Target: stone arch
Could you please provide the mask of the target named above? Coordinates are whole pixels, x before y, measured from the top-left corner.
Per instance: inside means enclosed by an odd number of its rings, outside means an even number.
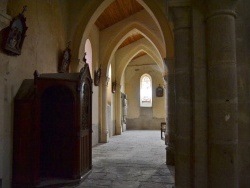
[[[143,44],[138,42],[137,45],[133,46],[129,51],[129,53],[125,53],[127,54],[121,58],[120,61],[123,62],[121,66],[120,65],[116,73],[117,84],[121,82],[122,75],[124,74],[125,69],[129,63],[135,56],[141,52],[145,52],[160,68],[164,76],[165,72],[163,65],[163,61],[159,55],[157,57],[155,50],[157,49],[154,49],[151,45],[151,48],[150,49],[149,42],[144,39],[140,39],[145,41]]]
[[[97,19],[101,14],[114,0],[99,0],[97,1],[90,1],[84,2],[86,3],[82,5],[83,7],[81,11],[79,11],[80,13],[79,17],[81,17],[81,18],[76,28],[72,28],[74,29],[74,33],[70,36],[72,39],[72,60],[73,62],[71,63],[72,67],[71,66],[72,71],[76,71],[79,61],[79,59],[82,59],[83,53],[84,52],[79,51],[80,49],[81,44],[85,43],[85,42],[89,36],[89,34],[93,25]]]
[[[155,51],[160,57],[164,57],[165,55],[164,51],[165,52],[164,48],[159,42],[157,37],[150,31],[147,28],[136,22],[132,22],[134,23],[129,24],[114,37],[112,41],[110,41],[109,45],[103,56],[102,62],[104,63],[103,67],[106,72],[109,65],[110,60],[114,55],[120,44],[133,32],[137,32],[141,34],[150,42],[147,44],[152,46],[157,50]],[[163,67],[163,65],[159,67]],[[157,47],[158,45],[158,49]]]
[[[172,29],[169,24],[169,22],[164,12],[158,10],[160,9],[160,8],[155,1],[149,0],[137,0],[145,9],[151,16],[155,22],[158,26],[162,34],[165,43],[166,53],[166,57],[164,58],[173,58],[174,56],[174,39]]]
[[[90,39],[88,38],[85,42],[85,46],[84,44],[85,48],[84,46],[85,50],[84,50],[86,53],[86,57],[85,55],[86,61],[88,63],[90,71],[91,77],[93,77],[93,73],[92,66],[93,68],[92,64],[93,60],[92,62],[92,44]]]
[[[71,68],[73,72],[77,69],[77,65],[79,62],[80,56],[84,54],[79,51],[81,43],[87,39],[91,29],[94,23],[98,17],[114,0],[101,0],[99,1],[89,1],[85,3],[81,12],[81,15],[78,16],[82,17],[82,18],[78,25],[75,29],[75,32],[73,36],[70,36],[73,38],[72,47],[72,66]],[[174,41],[172,32],[165,15],[160,11],[158,11],[160,7],[153,2],[155,1],[150,0],[146,0],[145,2],[141,0],[137,0],[149,13],[160,27],[165,43],[166,54],[165,57],[173,57],[174,52],[173,47],[173,43]]]

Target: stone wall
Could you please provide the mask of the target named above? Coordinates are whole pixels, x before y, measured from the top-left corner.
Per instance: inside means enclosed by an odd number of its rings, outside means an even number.
[[[27,5],[27,10],[24,14],[26,18],[26,22],[28,29],[26,33],[26,37],[23,44],[22,53],[20,56],[8,56],[1,51],[0,52],[0,121],[0,179],[2,179],[3,187],[10,188],[12,165],[12,150],[13,110],[13,100],[23,80],[29,78],[33,78],[33,74],[36,69],[39,73],[50,72],[57,72],[57,68],[59,56],[66,46],[67,40],[67,33],[65,29],[67,22],[65,18],[66,8],[64,1],[35,1],[13,0],[8,2],[7,10],[7,14],[14,17],[21,13],[24,5]]]
[[[249,53],[250,45],[250,39],[249,35],[250,27],[250,16],[249,12],[250,2],[247,1],[242,2],[238,4],[236,12],[237,12],[236,27],[236,34],[237,66],[238,93],[238,114],[239,112],[238,119],[238,131],[239,137],[238,146],[239,144],[238,152],[239,158],[238,162],[239,168],[239,187],[249,187],[250,171],[250,158],[249,160],[250,152],[250,120],[249,116],[250,112],[250,105],[249,101],[250,95],[249,96],[250,88],[250,79],[249,75],[250,71],[250,61],[249,63],[250,57]]]
[[[99,118],[99,87],[93,84],[92,104],[92,131],[93,129],[92,138],[92,146],[97,145],[99,141],[99,125],[100,127]],[[93,26],[89,36],[90,44],[91,42],[92,54],[92,80],[94,77],[94,72],[99,66],[99,40],[95,40],[99,38],[99,31],[97,27],[95,26]],[[80,51],[84,52],[86,50],[84,49],[85,45],[84,42],[81,44]]]

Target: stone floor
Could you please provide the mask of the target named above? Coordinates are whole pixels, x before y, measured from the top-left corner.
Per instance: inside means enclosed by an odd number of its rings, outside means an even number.
[[[174,168],[166,165],[166,154],[164,141],[160,137],[160,131],[127,131],[118,136],[114,136],[110,138],[109,143],[105,144],[101,144],[93,148],[93,168],[92,172],[85,181],[75,188],[87,188],[85,187],[94,188],[161,188],[165,187],[170,188],[174,187]]]

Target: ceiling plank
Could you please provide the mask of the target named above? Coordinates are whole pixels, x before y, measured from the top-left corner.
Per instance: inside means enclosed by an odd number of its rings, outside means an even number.
[[[138,33],[135,33],[126,38],[118,48],[119,49],[124,47],[130,44],[131,43],[132,43],[141,39],[145,37],[143,36],[142,35]]]
[[[99,29],[100,31],[105,29],[118,22],[140,11],[144,9],[136,0],[116,0],[107,7],[99,17],[96,21],[95,23]]]

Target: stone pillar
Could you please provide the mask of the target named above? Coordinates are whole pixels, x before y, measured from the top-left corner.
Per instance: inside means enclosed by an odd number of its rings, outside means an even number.
[[[117,82],[116,89],[116,113],[115,111],[116,117],[116,121],[115,134],[117,135],[121,135],[122,131],[121,116],[122,115],[121,112],[122,107],[121,102],[121,85],[118,83]]]
[[[208,146],[208,134],[207,130],[208,126],[207,115],[208,115],[207,96],[207,70],[206,47],[205,19],[204,10],[204,4],[200,1],[193,1],[192,6],[192,46],[193,50],[192,75],[192,99],[193,107],[192,143],[193,173],[193,188],[207,188],[208,162],[208,152],[207,154]]]
[[[207,0],[207,18],[206,22],[207,42],[208,78],[208,183],[208,187],[216,188],[223,187],[238,187],[238,116],[237,80],[236,59],[235,30],[235,14],[234,10],[237,0]]]
[[[185,2],[181,1],[170,1],[170,10],[172,14],[173,18],[174,29],[175,49],[175,81],[176,103],[176,109],[175,122],[176,126],[175,147],[175,183],[176,187],[181,188],[192,188],[192,150],[191,151],[192,144],[191,140],[192,130],[192,85],[191,75],[192,65],[192,60],[191,25],[191,10],[189,6]]]
[[[101,113],[100,120],[101,124],[100,137],[100,142],[103,143],[107,143],[109,138],[109,134],[107,122],[107,91],[108,79],[109,79],[105,74],[101,76],[100,83],[100,88],[101,106]]]
[[[167,74],[164,78],[166,87],[166,112],[167,112],[166,117],[166,122],[167,128],[165,137],[166,151],[166,164],[169,165],[174,165],[175,163],[174,159],[175,157],[175,150],[174,146],[175,140],[175,94],[175,84],[174,65],[174,60],[172,59],[165,59],[165,63],[167,68]]]

